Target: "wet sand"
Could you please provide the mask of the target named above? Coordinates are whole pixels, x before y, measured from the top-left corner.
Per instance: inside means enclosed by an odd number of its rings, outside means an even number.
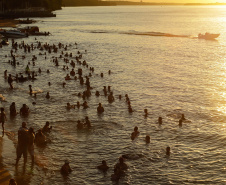
[[[3,27],[16,27],[19,22],[19,20],[9,19],[0,19],[0,28]]]
[[[4,165],[3,164],[3,159],[2,155],[3,149],[3,139],[7,139],[8,139],[6,135],[5,137],[5,138],[4,138],[0,137],[0,184],[3,185],[7,185],[9,184],[9,180],[12,178],[8,170],[6,170]]]

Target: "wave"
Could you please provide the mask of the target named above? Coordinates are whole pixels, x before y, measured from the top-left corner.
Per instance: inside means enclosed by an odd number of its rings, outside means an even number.
[[[168,33],[160,32],[147,32],[131,31],[122,32],[111,30],[90,30],[87,32],[94,33],[112,33],[125,34],[130,35],[151,36],[155,36],[170,37],[174,37],[189,38],[198,38],[196,35],[196,37],[189,35],[180,35]]]
[[[187,35],[177,35],[168,33],[158,32],[143,32],[132,31],[128,32],[124,32],[124,34],[134,35],[138,35],[153,36],[157,36],[172,37],[181,37],[190,38],[193,36]]]

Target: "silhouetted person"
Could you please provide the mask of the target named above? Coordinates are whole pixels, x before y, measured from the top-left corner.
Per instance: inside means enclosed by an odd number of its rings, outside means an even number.
[[[50,97],[49,92],[47,92],[46,97],[48,100]]]
[[[13,80],[11,74],[9,74],[8,79],[8,84],[9,84],[11,89],[13,89],[13,85],[12,84]]]
[[[29,113],[29,107],[25,104],[23,104],[22,108],[20,110],[20,115],[25,116],[27,116]]]
[[[97,112],[100,114],[104,112],[104,108],[103,108],[101,103],[100,102],[97,108]]]
[[[4,108],[1,108],[0,117],[0,123],[2,123],[2,132],[3,134],[1,135],[4,135],[4,124],[6,121],[7,120],[5,110],[4,112]]]
[[[158,120],[158,122],[161,126],[162,122],[162,117],[159,117]]]
[[[17,149],[16,153],[17,151],[16,165],[18,164],[19,160],[23,154],[24,159],[24,163],[28,162],[27,161],[27,157],[28,141],[28,128],[26,126],[26,122],[23,122],[22,125],[18,131],[18,140]]]
[[[150,136],[147,135],[145,138],[145,140],[147,144],[150,143]]]
[[[48,126],[51,124],[47,121],[45,125],[42,129],[42,132],[45,133],[45,132],[49,133],[51,131],[52,127],[53,126]]]
[[[15,102],[11,102],[13,103],[10,105],[10,116],[16,116],[17,113],[16,110]]]
[[[136,125],[134,128],[134,132],[132,132],[131,137],[132,141],[133,140],[138,136],[140,132],[138,131],[138,127]]]
[[[182,119],[180,119],[179,122],[179,127],[182,127]]]
[[[67,174],[71,173],[72,170],[71,169],[69,165],[69,161],[66,160],[65,163],[61,168],[61,170],[60,170],[63,175],[69,175]]]
[[[109,168],[107,165],[106,161],[104,160],[103,160],[101,165],[97,166],[98,169],[104,171],[104,172],[108,170]]]

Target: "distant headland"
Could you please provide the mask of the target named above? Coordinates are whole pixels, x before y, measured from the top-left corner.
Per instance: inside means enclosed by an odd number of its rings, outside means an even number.
[[[80,6],[110,6],[131,5],[140,5],[161,6],[176,5],[186,6],[215,5],[226,5],[226,3],[172,3],[151,3],[145,2],[139,1],[141,2],[123,1],[114,1],[92,0],[37,0],[33,1],[23,0],[1,0],[0,3],[0,19],[12,19],[16,18],[35,17],[52,17],[56,16],[52,11],[61,9],[61,7]]]
[[[113,1],[89,0],[62,0],[62,5],[67,7],[68,6],[112,6],[129,5],[144,5],[161,6],[166,6],[170,5],[170,6],[174,5],[189,6],[189,5],[192,6],[209,5],[226,5],[226,3],[156,3],[146,2],[142,2],[142,0],[140,2],[124,1]]]

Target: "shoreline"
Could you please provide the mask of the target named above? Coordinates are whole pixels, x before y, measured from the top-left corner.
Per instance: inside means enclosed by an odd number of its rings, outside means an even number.
[[[3,27],[1,28],[5,27],[9,27],[13,28],[17,27],[17,24],[19,24],[19,20],[11,19],[1,19],[0,17],[0,28]]]
[[[4,144],[5,142],[9,143],[10,141],[7,135],[7,132],[4,137],[0,137],[0,184],[3,185],[7,185],[9,184],[9,180],[13,177],[12,176],[7,168],[7,166],[4,166],[3,160],[4,162],[3,152],[5,149],[5,144]]]

